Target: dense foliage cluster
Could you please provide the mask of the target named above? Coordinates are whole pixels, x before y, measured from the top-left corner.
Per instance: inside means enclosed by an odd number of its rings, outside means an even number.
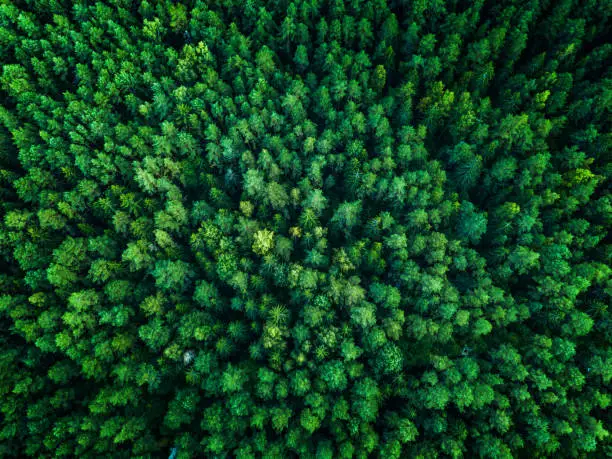
[[[610,424],[612,252],[606,236],[612,222],[610,109],[612,101],[610,3],[596,0],[280,0],[136,1],[0,0],[0,457],[303,457],[329,458],[610,456]]]

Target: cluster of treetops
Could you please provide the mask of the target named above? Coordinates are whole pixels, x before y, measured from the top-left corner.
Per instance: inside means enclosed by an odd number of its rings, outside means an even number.
[[[607,233],[612,224],[610,111],[612,103],[610,3],[593,0],[263,0],[140,1],[0,0],[0,457],[135,458],[417,458],[610,457],[612,326],[610,319],[612,249]]]

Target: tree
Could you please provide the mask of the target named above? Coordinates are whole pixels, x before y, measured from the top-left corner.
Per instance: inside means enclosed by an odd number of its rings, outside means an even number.
[[[467,201],[461,203],[459,214],[459,219],[457,227],[458,235],[463,239],[472,242],[473,244],[477,244],[485,233],[487,228],[487,217],[486,213],[478,213],[473,203]]]
[[[261,230],[256,232],[254,236],[254,240],[252,248],[255,253],[259,255],[266,255],[274,246],[274,233],[268,230]]]
[[[345,202],[341,204],[335,212],[330,222],[340,229],[342,229],[348,232],[358,223],[360,217],[361,207],[361,201],[356,201],[352,202]]]
[[[161,260],[155,263],[155,268],[152,273],[153,276],[156,280],[156,286],[163,290],[181,292],[185,290],[190,283],[193,273],[187,263],[180,260],[176,261],[166,260]]]
[[[293,60],[297,66],[299,71],[304,72],[308,68],[309,64],[309,60],[307,48],[303,45],[298,45],[296,49],[295,55]]]
[[[609,248],[612,202],[609,193],[610,24],[600,1],[494,2],[395,1],[177,2],[78,1],[0,1],[0,427],[0,457],[317,457],[576,457],[609,455],[609,384],[612,377]]]

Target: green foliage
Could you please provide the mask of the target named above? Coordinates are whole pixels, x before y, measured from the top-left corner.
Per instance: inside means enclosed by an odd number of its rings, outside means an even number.
[[[266,255],[273,248],[274,244],[274,236],[273,232],[266,230],[262,230],[256,232],[254,236],[254,240],[252,248],[255,253],[259,255]]]
[[[605,2],[517,0],[459,2],[431,0],[313,1],[3,1],[0,9],[0,457],[274,458],[609,457],[612,366],[610,199],[610,14]]]

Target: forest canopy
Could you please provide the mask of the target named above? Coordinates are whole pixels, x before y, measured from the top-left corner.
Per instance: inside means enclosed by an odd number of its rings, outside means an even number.
[[[0,456],[90,458],[416,458],[611,457],[612,253],[608,232],[612,224],[611,161],[612,52],[609,2],[594,0],[180,0],[0,0]]]

